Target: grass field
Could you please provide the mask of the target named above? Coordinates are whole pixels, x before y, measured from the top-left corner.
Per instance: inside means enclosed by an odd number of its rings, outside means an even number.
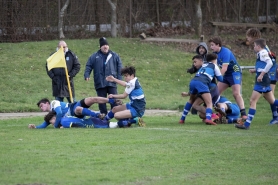
[[[189,115],[184,125],[177,124],[180,116],[163,115],[159,116],[145,116],[146,128],[134,127],[127,129],[54,129],[50,127],[46,129],[31,130],[26,127],[30,123],[38,124],[42,121],[42,117],[0,120],[0,184],[10,185],[21,184],[31,184],[35,185],[46,184],[101,184],[105,185],[114,184],[134,184],[138,185],[159,184],[205,184],[241,184],[277,184],[278,176],[278,159],[277,155],[278,131],[277,125],[268,126],[271,116],[269,105],[262,97],[257,104],[257,113],[250,130],[237,130],[231,125],[206,126],[197,116]],[[126,39],[108,39],[111,49],[119,53],[125,65],[134,65],[137,70],[137,75],[145,91],[148,109],[167,109],[176,110],[188,100],[180,96],[181,91],[188,91],[188,83],[192,77],[184,71],[191,65],[191,58],[194,53],[185,53],[172,46],[142,43],[136,39]],[[45,60],[56,47],[57,41],[45,41],[47,42],[9,43],[0,43],[1,83],[0,112],[14,112],[37,111],[36,102],[43,97],[51,98],[51,82],[45,71]],[[68,45],[78,55],[82,65],[80,73],[76,76],[75,80],[77,99],[95,95],[92,82],[86,83],[83,78],[85,64],[90,54],[97,50],[98,40],[93,38],[88,40],[68,40]],[[243,96],[247,110],[249,106],[249,97],[252,91],[254,77],[244,70],[243,77]],[[240,60],[240,65],[254,65],[252,60]],[[233,101],[230,89],[223,94]],[[93,109],[98,108],[94,104]]]

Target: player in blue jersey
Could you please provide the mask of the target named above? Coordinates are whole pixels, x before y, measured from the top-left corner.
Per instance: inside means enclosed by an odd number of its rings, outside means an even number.
[[[276,69],[277,71],[276,57],[274,53],[270,51],[269,47],[266,45],[265,49],[267,50],[272,61],[273,65],[270,69],[268,73],[270,77],[270,86],[272,90],[272,93],[276,92],[275,91],[276,84],[277,80],[276,77],[277,73]],[[259,30],[255,28],[251,28],[246,31],[246,38],[249,43],[253,45],[254,40],[261,38],[261,34],[260,30]],[[272,113],[272,119],[270,122],[270,124],[277,124],[278,122],[277,106],[271,105],[270,106]]]
[[[237,123],[237,121],[240,117],[240,111],[239,106],[235,103],[233,103],[226,98],[227,97],[222,96],[221,95],[219,99],[216,103],[214,108],[219,114],[219,123],[224,124],[229,123],[227,124]]]
[[[228,87],[232,87],[233,96],[234,96],[236,102],[240,108],[241,116],[246,119],[247,118],[243,99],[240,92],[241,88],[242,78],[242,74],[241,69],[233,53],[227,48],[222,46],[222,42],[220,38],[221,37],[215,37],[209,40],[210,46],[214,53],[218,54],[217,63],[218,65],[221,69],[221,73],[223,76],[223,82],[218,82],[217,87],[218,85],[219,93],[222,94]]]
[[[107,75],[106,80],[110,82],[116,82],[116,83],[125,87],[123,94],[111,94],[107,96],[110,98],[123,99],[129,96],[130,102],[125,104],[114,107],[112,109],[106,116],[104,119],[109,120],[113,118],[117,119],[119,127],[127,127],[134,123],[139,125],[140,126],[145,126],[145,124],[142,119],[143,114],[144,116],[146,102],[145,100],[145,96],[142,88],[136,76],[135,77],[136,72],[135,68],[132,66],[127,66],[121,69],[121,73],[124,77],[124,81],[117,79],[112,76],[108,76]]]
[[[192,106],[191,111],[192,115],[192,109],[196,110],[196,115],[198,111],[201,119],[205,120],[206,118],[206,107],[202,105],[204,102],[200,94],[198,95],[197,95],[196,99],[191,101]],[[206,58],[204,59],[203,57],[205,56],[201,55],[196,55],[191,59],[193,60],[193,64],[191,69],[195,69],[188,72],[192,74],[197,72],[207,60]],[[212,103],[214,104],[219,98],[219,92],[216,83],[216,81],[215,76],[209,86],[210,93],[212,98]],[[185,116],[184,114],[187,114],[187,110],[185,109],[184,108],[184,113],[179,121],[180,124],[184,124],[185,118],[184,120]],[[212,114],[212,117],[211,117],[213,121],[214,121],[220,118],[215,114]],[[189,93],[185,92],[181,92],[183,93],[180,95],[184,96],[182,97],[189,96]],[[206,50],[204,49],[198,49],[201,50]]]
[[[223,79],[219,68],[216,64],[217,60],[217,55],[215,54],[207,54],[207,63],[203,64],[201,68],[198,71],[195,76],[190,82],[190,98],[188,102],[186,104],[184,108],[183,114],[180,120],[185,120],[187,115],[190,110],[192,106],[192,104],[196,98],[198,94],[200,94],[203,100],[206,105],[206,116],[205,123],[209,125],[217,125],[211,120],[212,110],[212,100],[209,88],[209,86],[213,78],[216,77],[218,81],[222,81]],[[202,62],[202,60],[201,60],[197,60],[193,63],[197,65],[199,65],[195,63]],[[182,96],[184,96],[184,93],[182,93]]]
[[[278,100],[275,99],[274,95],[271,91],[270,82],[271,81],[269,76],[268,73],[273,64],[271,58],[270,58],[267,50],[265,49],[266,43],[264,39],[258,39],[254,41],[254,50],[257,54],[257,58],[256,62],[255,69],[249,69],[250,73],[256,73],[255,82],[255,83],[252,94],[250,100],[250,106],[248,114],[248,118],[246,120],[242,119],[243,123],[245,124],[235,124],[235,127],[241,129],[249,129],[251,123],[255,115],[256,111],[256,104],[260,97],[262,93],[264,95],[263,96],[271,105],[278,106]]]
[[[61,101],[55,100],[51,101],[51,102],[46,98],[41,99],[37,104],[37,105],[41,110],[42,112],[46,112],[55,111],[56,113],[56,120],[54,126],[55,128],[59,128],[60,121],[62,117],[67,116],[75,116],[81,118],[85,116],[100,117],[102,116],[102,114],[93,112],[89,109],[88,108],[95,103],[106,103],[115,104],[119,103],[120,104],[122,102],[116,102],[116,100],[115,99],[111,99],[100,97],[88,97],[77,102],[71,103],[59,102]],[[49,124],[45,122],[44,122],[40,125],[36,127],[46,128]]]
[[[118,126],[114,124],[116,122],[113,122],[109,123],[109,122],[105,120],[101,120],[100,118],[90,117],[92,116],[86,116],[82,118],[72,117],[74,116],[68,116],[70,117],[65,116],[64,118],[63,116],[60,122],[60,128],[115,128]],[[56,112],[52,111],[51,110],[44,118],[45,122],[54,126],[54,124],[56,120]],[[32,124],[30,124],[27,126],[31,129],[37,128],[36,125]],[[39,126],[38,129],[40,128]]]

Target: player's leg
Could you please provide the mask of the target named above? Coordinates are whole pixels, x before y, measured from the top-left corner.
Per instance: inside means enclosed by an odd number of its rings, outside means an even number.
[[[213,112],[212,109],[212,105],[211,94],[209,93],[203,93],[202,95],[202,99],[203,99],[206,105],[206,118],[205,123],[209,125],[218,125],[212,121],[211,118]]]
[[[225,79],[228,85],[229,83],[232,88],[233,96],[240,109],[241,115],[241,116],[243,119],[247,119],[246,112],[245,108],[244,101],[241,95],[242,75],[240,72],[235,72],[230,76],[226,77],[226,79]]]
[[[272,117],[273,117],[271,121],[270,120],[269,124],[273,125],[271,124],[276,124],[278,123],[278,119],[277,106],[273,105],[275,104],[270,104],[271,111],[272,113]],[[273,77],[271,77],[275,79],[271,80],[271,85],[270,83],[271,91],[273,94],[274,95],[276,84],[276,79]]]
[[[255,115],[256,111],[256,106],[257,102],[259,99],[261,95],[261,93],[257,91],[253,90],[250,100],[250,107],[248,112],[248,116],[244,123],[245,124],[235,124],[235,127],[241,129],[249,129],[251,123]]]
[[[107,120],[113,119],[115,115],[116,112],[118,112],[122,111],[127,110],[127,104],[122,104],[124,105],[118,105],[120,106],[113,107],[113,109],[109,111],[107,115],[106,115],[104,119]]]
[[[186,118],[186,117],[188,114],[192,106],[194,101],[195,101],[197,94],[190,94],[190,98],[188,102],[185,104],[183,112],[181,117],[179,121],[180,124],[183,124]]]
[[[278,105],[278,100],[275,99],[274,94],[271,90],[270,92],[264,93],[263,95],[266,100],[270,103],[271,107],[277,107]],[[272,125],[275,124],[278,124],[277,115],[276,117],[272,111],[273,115],[273,120],[270,121],[271,126]]]
[[[218,82],[217,85],[219,92],[220,96],[229,86],[228,84],[222,82]]]

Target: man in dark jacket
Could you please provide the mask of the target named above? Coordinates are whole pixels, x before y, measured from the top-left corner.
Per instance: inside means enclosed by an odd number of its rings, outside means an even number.
[[[56,100],[63,101],[64,97],[66,97],[69,103],[72,103],[70,99],[70,96],[68,87],[68,83],[66,78],[65,69],[63,68],[54,68],[49,71],[48,72],[47,64],[46,66],[46,70],[48,75],[52,80],[52,86],[53,96],[54,96]],[[68,48],[66,42],[61,40],[58,44],[57,49],[57,50],[61,47],[63,47],[65,55],[66,65],[67,65],[68,75],[70,83],[72,93],[73,101],[75,101],[75,98],[74,83],[73,79],[80,70],[80,63],[77,56],[70,50]]]
[[[119,79],[120,81],[122,78],[121,73],[122,63],[120,58],[118,54],[110,50],[109,49],[108,41],[107,41],[105,37],[103,37],[99,39],[100,49],[96,52],[91,55],[88,60],[86,66],[85,70],[84,75],[85,80],[88,81],[90,80],[90,75],[93,69],[94,79],[94,86],[97,93],[97,96],[103,97],[107,97],[108,94],[117,94],[117,86],[115,82],[110,82],[106,81],[106,77],[111,75],[115,78]],[[99,109],[101,114],[107,114],[107,109],[106,104],[99,104]]]

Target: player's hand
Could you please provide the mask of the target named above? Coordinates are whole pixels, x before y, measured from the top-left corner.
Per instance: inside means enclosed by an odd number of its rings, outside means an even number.
[[[115,78],[111,75],[109,76],[107,76],[106,79],[107,81],[112,82],[113,82]]]
[[[262,82],[263,76],[259,75],[257,79],[257,82]]]
[[[250,74],[251,73],[255,73],[257,71],[254,69],[249,69]]]
[[[110,94],[109,93],[108,98],[114,98],[113,95],[114,94]]]
[[[182,92],[181,95],[183,97],[189,96],[189,93],[187,92]]]
[[[29,124],[28,127],[30,129],[35,129],[36,128],[35,124]]]
[[[89,81],[91,79],[89,78],[85,78],[86,81]]]

